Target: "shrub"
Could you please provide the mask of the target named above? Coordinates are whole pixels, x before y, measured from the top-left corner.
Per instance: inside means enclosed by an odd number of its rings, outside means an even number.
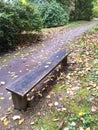
[[[98,6],[95,6],[93,9],[93,17],[98,18]]]
[[[68,15],[64,9],[60,6],[60,4],[55,1],[53,1],[49,3],[47,2],[43,2],[45,3],[40,4],[40,7],[38,7],[42,17],[43,21],[44,27],[55,27],[65,25],[67,22],[68,24]]]
[[[17,35],[21,35],[21,32],[24,31],[33,31],[31,30],[39,31],[41,29],[42,25],[42,20],[40,16],[40,13],[32,6],[28,4],[29,5],[22,5],[20,2],[16,7],[16,3],[13,4],[9,3],[1,2],[0,0],[0,48],[4,48],[6,49],[11,47],[15,47],[18,42],[19,42],[17,37],[19,36]]]

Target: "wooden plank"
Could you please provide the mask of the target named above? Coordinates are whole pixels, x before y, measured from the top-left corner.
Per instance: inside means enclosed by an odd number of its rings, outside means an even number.
[[[14,82],[6,88],[7,90],[13,93],[15,93],[21,96],[23,96],[29,92],[33,87],[34,89],[34,85],[35,86],[45,77],[61,62],[65,57],[68,57],[66,56],[70,53],[69,51],[61,50],[59,51],[50,58],[44,63],[40,66],[33,72],[31,72],[33,71],[29,72],[23,76],[19,78]]]
[[[23,97],[19,95],[12,93],[12,98],[14,106],[15,109],[22,110],[26,110],[27,106],[27,102],[28,104],[27,99],[26,95]]]

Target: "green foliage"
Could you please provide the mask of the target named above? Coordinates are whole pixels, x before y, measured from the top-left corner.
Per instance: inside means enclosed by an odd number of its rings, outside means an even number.
[[[76,0],[75,3],[75,9],[74,16],[75,14],[74,19],[77,20],[91,20],[92,18],[92,12],[93,6],[92,1],[94,0]]]
[[[73,3],[74,7],[73,6],[70,14],[70,20],[91,20],[93,17],[93,4],[94,0],[74,0],[74,5]]]
[[[98,18],[98,6],[95,6],[93,9],[93,17]]]
[[[68,23],[68,15],[64,9],[60,6],[60,4],[55,1],[53,1],[49,3],[47,2],[45,2],[40,5],[40,7],[38,7],[42,17],[43,21],[44,27],[55,27],[64,25]]]
[[[11,3],[0,2],[0,49],[4,48],[6,49],[11,47],[11,48],[16,46],[17,42],[19,42],[17,37],[24,31],[31,31],[33,30],[38,31],[40,30],[42,26],[42,22],[39,12],[32,6],[28,4],[26,5],[21,4],[23,3],[18,2],[18,4],[16,3],[11,4]]]
[[[71,0],[56,0],[59,4],[60,2],[60,4],[63,8],[65,10],[69,13],[70,12],[70,8],[73,1]]]

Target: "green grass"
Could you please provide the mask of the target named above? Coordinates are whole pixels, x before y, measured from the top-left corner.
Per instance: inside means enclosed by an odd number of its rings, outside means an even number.
[[[98,31],[98,24],[96,25],[92,28],[87,31],[88,34],[92,34],[96,31]]]
[[[81,44],[72,46],[75,51],[77,48],[77,52],[76,56],[78,55],[79,58],[82,58],[82,62],[81,65],[79,60],[75,58],[75,60],[76,66],[72,66],[68,68],[68,73],[70,73],[70,77],[68,78],[66,78],[67,74],[65,74],[61,75],[61,76],[57,82],[57,86],[56,84],[51,92],[55,93],[51,100],[54,104],[55,101],[58,101],[59,105],[63,106],[67,109],[63,111],[58,111],[57,106],[54,106],[50,108],[47,108],[47,112],[48,111],[45,117],[41,117],[41,119],[39,119],[38,124],[35,126],[39,129],[37,130],[58,130],[61,124],[61,130],[64,130],[65,128],[69,128],[69,130],[81,130],[79,129],[80,125],[83,129],[84,130],[91,129],[89,130],[95,129],[93,130],[98,130],[98,112],[96,109],[93,113],[92,108],[92,106],[96,105],[98,102],[98,92],[96,88],[98,84],[98,62],[95,61],[97,61],[98,53],[98,42],[95,42],[97,38],[98,25],[93,28],[93,33],[91,28],[81,39],[80,37]],[[80,89],[75,91],[73,90],[72,92],[71,87],[74,88],[78,86],[79,83],[80,85]],[[75,69],[79,68],[79,71]],[[74,55],[73,59],[75,57],[75,53]],[[70,94],[74,96],[71,97]],[[62,98],[62,100],[58,100],[61,98]],[[73,56],[72,54],[70,57]],[[90,69],[87,68],[91,67],[90,68]],[[83,76],[81,75],[84,74]],[[91,40],[92,38],[92,42]],[[89,51],[89,55],[88,53]],[[83,56],[84,54],[84,58]],[[76,70],[76,74],[75,72]]]

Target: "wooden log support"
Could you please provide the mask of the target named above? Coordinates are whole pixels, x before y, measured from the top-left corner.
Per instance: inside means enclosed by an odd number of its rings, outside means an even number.
[[[26,95],[24,96],[23,97],[14,93],[12,93],[12,98],[14,106],[15,109],[22,110],[26,110],[27,106],[27,96]]]
[[[67,62],[67,56],[62,60],[61,65],[62,68],[68,65]]]

